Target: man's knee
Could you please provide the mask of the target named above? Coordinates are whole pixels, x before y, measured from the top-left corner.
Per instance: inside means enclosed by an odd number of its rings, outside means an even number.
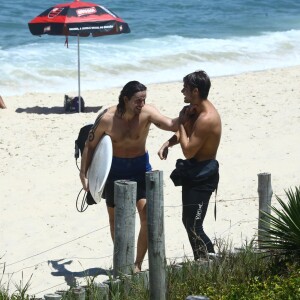
[[[144,199],[140,199],[142,200],[137,201],[136,206],[139,214],[140,222],[141,224],[147,222],[147,217],[146,204],[146,200]]]

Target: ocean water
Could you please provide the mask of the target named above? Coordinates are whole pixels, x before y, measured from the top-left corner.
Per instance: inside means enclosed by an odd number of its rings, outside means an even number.
[[[80,73],[81,91],[123,86],[128,80],[138,80],[146,84],[181,80],[184,75],[198,69],[203,69],[211,76],[231,75],[249,71],[263,70],[271,68],[300,65],[300,0],[294,0],[175,0],[168,1],[156,0],[122,0],[101,1],[95,0],[94,3],[106,6],[126,21],[131,29],[132,33],[110,36],[80,38]],[[0,95],[18,95],[28,92],[57,92],[78,91],[77,37],[69,37],[69,47],[65,46],[65,36],[43,36],[39,37],[31,35],[27,23],[36,16],[53,5],[71,1],[37,0],[16,0],[12,2],[5,1],[1,6],[0,23]]]

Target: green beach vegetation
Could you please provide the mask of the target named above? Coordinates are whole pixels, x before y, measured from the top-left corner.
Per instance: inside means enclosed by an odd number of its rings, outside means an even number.
[[[276,195],[280,208],[271,207],[271,213],[267,214],[269,227],[262,232],[263,238],[260,242],[255,239],[245,243],[238,251],[233,251],[230,243],[223,241],[217,241],[218,254],[212,258],[200,261],[191,261],[187,259],[180,263],[170,262],[167,266],[167,289],[166,300],[185,300],[188,295],[200,295],[208,297],[212,300],[276,300],[281,299],[300,300],[300,188],[296,186],[295,190],[290,189],[285,192],[288,200],[286,203]],[[141,277],[134,275],[121,277],[118,285],[113,284],[113,280],[110,276],[111,287],[109,299],[116,300],[142,300],[149,299],[149,290]],[[16,286],[16,292],[8,296],[8,287],[3,285],[2,280],[4,272],[0,278],[0,300],[28,300],[39,299],[32,296],[26,295],[30,284],[30,278],[26,284],[22,282]],[[96,286],[94,282],[95,278],[86,277],[86,299],[107,299]],[[63,294],[62,299],[75,299],[71,289]]]

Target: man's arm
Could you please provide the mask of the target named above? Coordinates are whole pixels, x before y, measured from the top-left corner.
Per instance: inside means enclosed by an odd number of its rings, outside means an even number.
[[[150,122],[152,123],[159,128],[164,130],[176,132],[178,129],[179,122],[177,118],[172,119],[168,117],[161,114],[157,108],[151,105],[147,105],[147,108],[146,108],[148,115],[149,113]]]
[[[176,132],[171,138],[162,145],[158,152],[158,156],[159,156],[161,160],[166,160],[168,155],[168,148],[173,146],[177,144],[178,144],[179,140],[179,132]]]
[[[180,139],[179,140],[180,135],[180,131],[178,130],[171,138],[162,145],[158,152],[158,156],[159,156],[161,160],[165,160],[167,158],[168,152],[168,148],[173,146],[179,143]],[[176,126],[178,123],[178,127],[180,130],[180,124],[184,124],[190,117],[190,116],[193,112],[193,107],[192,107],[189,105],[183,107],[179,114],[179,117],[172,120],[176,120]]]
[[[184,124],[181,122],[179,126],[179,142],[181,146],[182,150],[183,153],[186,159],[188,159],[192,158],[197,154],[204,144],[211,130],[211,125],[209,121],[205,116],[202,117],[197,119],[192,128],[190,136],[188,137]]]
[[[88,189],[87,172],[91,163],[92,159],[95,149],[104,133],[105,133],[105,119],[101,120],[107,110],[106,110],[101,113],[100,113],[95,122],[89,133],[87,140],[86,140],[84,149],[82,154],[80,172],[80,177],[84,190],[88,191]]]

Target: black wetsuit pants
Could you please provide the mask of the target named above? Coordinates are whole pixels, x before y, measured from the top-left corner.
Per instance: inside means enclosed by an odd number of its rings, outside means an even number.
[[[207,253],[214,253],[213,245],[210,239],[205,233],[203,229],[203,224],[206,214],[209,202],[212,192],[210,191],[204,190],[197,186],[182,185],[182,203],[183,207],[182,212],[182,221],[184,225],[187,232],[190,243],[193,250],[194,258],[196,260],[202,257],[207,255]]]

